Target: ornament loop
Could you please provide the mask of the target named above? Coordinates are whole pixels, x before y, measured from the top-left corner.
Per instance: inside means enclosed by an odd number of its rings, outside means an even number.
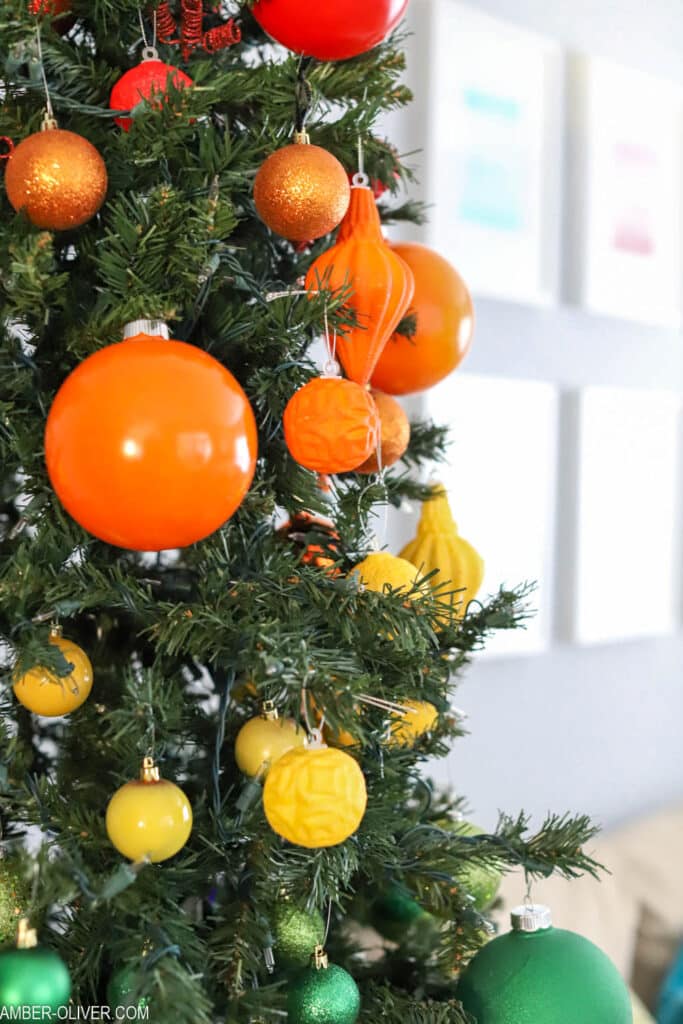
[[[15,146],[14,142],[10,137],[6,136],[0,136],[0,144],[4,144],[6,147],[6,152],[0,152],[0,160],[8,160],[11,156],[14,150]]]
[[[155,46],[145,45],[142,51],[142,63],[153,60],[155,61],[159,60],[159,53]]]
[[[42,120],[41,125],[41,131],[55,130],[58,128],[58,124],[54,116],[50,112],[46,111]]]
[[[37,945],[37,934],[35,929],[30,928],[29,922],[28,918],[21,918],[18,923],[18,927],[16,945],[17,949],[24,950],[35,948]]]
[[[352,176],[352,188],[369,188],[369,176],[363,171],[358,171]]]
[[[341,368],[339,363],[334,359],[329,359],[324,363],[321,376],[327,378],[341,378]]]

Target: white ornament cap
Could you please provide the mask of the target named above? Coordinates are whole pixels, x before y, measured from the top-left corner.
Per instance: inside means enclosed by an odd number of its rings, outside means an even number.
[[[140,334],[162,337],[168,341],[170,337],[169,329],[165,322],[159,320],[143,319],[139,319],[127,323],[124,327],[123,332],[123,336],[124,340]]]
[[[511,924],[513,931],[531,933],[547,929],[552,926],[552,915],[550,907],[540,904],[529,904],[515,907],[511,912]]]

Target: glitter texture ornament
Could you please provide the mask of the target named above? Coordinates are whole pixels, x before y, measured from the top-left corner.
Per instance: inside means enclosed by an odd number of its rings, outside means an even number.
[[[245,723],[238,733],[235,744],[235,758],[238,766],[242,772],[251,777],[264,777],[273,765],[288,751],[305,743],[306,733],[293,719],[288,718],[280,719],[276,710],[271,702],[264,702],[261,714]]]
[[[457,992],[465,1010],[480,1024],[583,1024],[632,1024],[632,1010],[627,987],[609,958],[594,944],[574,932],[553,928],[548,907],[535,906],[517,908],[512,914],[513,931],[492,940],[480,950],[462,974]]]
[[[46,1019],[45,1013],[49,1011],[56,1020],[58,1011],[68,1003],[71,993],[71,980],[66,966],[57,953],[50,949],[37,946],[36,933],[28,927],[28,922],[23,918],[19,923],[16,947],[0,952],[0,1010],[37,1008],[44,1015],[40,1018],[23,1016],[18,1019]]]
[[[292,396],[284,412],[284,429],[286,445],[294,459],[306,468],[322,473],[334,474],[353,470],[367,459],[377,446],[380,427],[379,415],[371,394],[354,382],[335,377],[323,377],[311,380]]]
[[[315,951],[313,965],[301,971],[291,980],[287,992],[287,1017],[289,1024],[355,1024],[360,1008],[360,996],[358,988],[352,976],[341,967],[329,964],[326,955],[319,946]]]
[[[353,572],[363,587],[369,590],[381,593],[386,592],[389,588],[393,590],[404,589],[408,591],[414,586],[418,573],[414,565],[406,560],[395,556],[387,552],[373,552],[354,567]]]
[[[346,59],[364,53],[380,43],[398,23],[406,9],[409,0],[341,0],[321,4],[319,0],[258,0],[253,9],[254,16],[268,34],[278,42],[297,53],[308,55],[325,61]]]
[[[254,201],[259,216],[272,231],[289,240],[302,242],[319,238],[336,228],[346,213],[350,198],[350,187],[346,173],[338,160],[326,150],[310,143],[305,133],[297,133],[295,142],[276,151],[267,158],[258,171],[254,183]]]
[[[29,887],[27,882],[23,879],[18,862],[14,857],[1,857],[0,862],[0,946],[3,946],[15,938],[19,920],[24,911],[29,899]]]
[[[83,137],[70,131],[49,127],[26,138],[15,147],[7,161],[5,183],[8,198],[15,211],[25,212],[32,224],[39,228],[51,230],[66,230],[79,227],[95,215],[104,201],[108,182],[105,164],[97,149]]]
[[[82,705],[90,694],[93,683],[93,672],[91,663],[85,652],[76,644],[62,636],[61,627],[53,626],[50,632],[49,642],[59,648],[66,661],[72,666],[68,675],[62,676],[40,665],[34,667],[13,681],[15,695],[21,704],[36,714],[48,717],[57,717],[68,714]]]
[[[319,911],[315,910],[311,912],[283,901],[275,910],[273,925],[276,958],[288,966],[309,966],[315,948],[324,942],[325,924]]]
[[[160,109],[170,84],[177,89],[185,88],[194,84],[191,78],[181,70],[158,59],[152,58],[143,61],[138,65],[124,73],[114,86],[111,93],[109,103],[112,110],[130,111],[143,101],[149,101],[155,109]],[[128,133],[134,120],[129,117],[117,117],[114,122]]]
[[[101,349],[82,362],[63,383],[50,409],[45,434],[46,463],[52,486],[69,514],[84,528],[106,543],[133,550],[155,551],[187,546],[204,538],[224,524],[240,504],[250,486],[256,464],[257,432],[253,411],[241,386],[225,367],[205,351],[183,342],[168,339],[166,326],[153,321],[137,321],[126,328],[126,340]]]
[[[295,749],[281,757],[269,772],[264,788],[263,800],[266,817],[273,830],[293,844],[313,849],[334,846],[350,837],[357,829],[364,815],[367,802],[367,792],[363,774],[355,759],[342,750],[321,746]]]
[[[472,301],[465,283],[452,265],[432,249],[416,243],[402,243],[391,246],[393,250],[411,270],[414,280],[414,294],[407,313],[416,317],[416,330],[411,338],[395,333],[384,347],[372,376],[372,386],[390,394],[399,395],[422,391],[433,386],[450,374],[464,359],[471,344],[474,326],[474,314]]]
[[[411,746],[422,736],[433,729],[438,719],[438,711],[431,702],[403,699],[398,701],[405,710],[402,715],[396,715],[390,730],[389,745],[394,746],[407,747]]]
[[[133,965],[126,965],[114,971],[109,980],[107,987],[107,1001],[110,1008],[114,1010],[133,1006],[143,1010],[149,1002],[146,997],[137,995],[138,987],[138,973]]]
[[[178,786],[167,780],[160,779],[159,771],[150,757],[144,759],[140,779],[128,782],[118,789],[110,801],[106,813],[106,828],[110,841],[122,855],[135,862],[148,859],[152,862],[158,862],[170,858],[184,846],[191,832],[193,819],[191,806],[186,796]]]
[[[380,436],[379,451],[374,452],[366,461],[356,468],[355,472],[366,474],[375,473],[396,463],[406,451],[410,440],[410,424],[406,414],[398,402],[390,396],[372,389],[371,393],[375,402],[380,418]]]

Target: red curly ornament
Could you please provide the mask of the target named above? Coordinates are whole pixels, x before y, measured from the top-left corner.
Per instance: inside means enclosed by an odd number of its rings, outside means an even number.
[[[186,61],[196,49],[202,48],[208,53],[212,54],[236,44],[241,41],[241,29],[233,18],[222,24],[205,31],[203,30],[204,10],[202,0],[182,0],[180,26],[171,11],[169,3],[164,0],[155,9],[158,39],[163,44],[180,46],[183,57]]]

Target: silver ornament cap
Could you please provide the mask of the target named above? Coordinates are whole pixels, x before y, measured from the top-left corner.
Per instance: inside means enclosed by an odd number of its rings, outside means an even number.
[[[547,929],[552,926],[552,915],[551,910],[548,906],[540,904],[529,904],[515,907],[511,912],[511,922],[512,930],[518,932],[532,933]]]
[[[123,339],[125,340],[140,334],[144,334],[152,336],[159,336],[169,341],[170,336],[169,329],[165,322],[159,320],[143,319],[139,319],[127,323],[123,329]]]

